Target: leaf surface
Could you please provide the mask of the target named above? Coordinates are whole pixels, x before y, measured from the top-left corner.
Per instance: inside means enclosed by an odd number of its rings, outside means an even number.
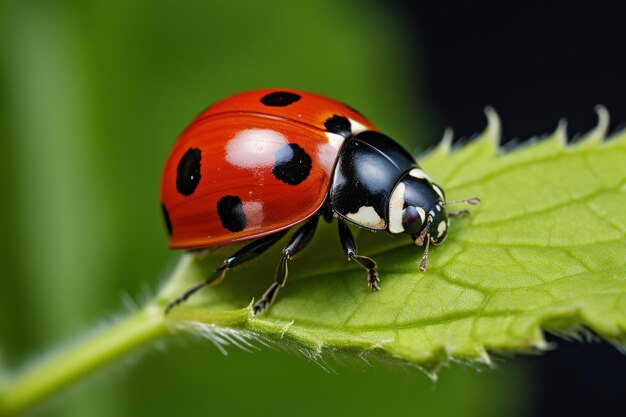
[[[314,355],[339,351],[396,358],[434,371],[448,358],[489,363],[488,350],[520,352],[546,348],[543,330],[574,335],[585,327],[621,346],[626,340],[626,132],[605,139],[609,119],[604,109],[597,110],[600,118],[597,128],[568,146],[563,123],[550,137],[534,140],[507,152],[499,149],[500,125],[495,113],[488,109],[488,127],[478,139],[453,150],[449,134],[433,152],[420,159],[420,164],[446,191],[449,200],[478,196],[482,201],[471,217],[453,219],[445,244],[431,250],[427,273],[417,272],[422,252],[407,237],[357,231],[360,253],[374,258],[379,263],[382,291],[373,294],[365,285],[366,271],[344,259],[336,233],[336,224],[322,225],[313,244],[302,256],[290,263],[289,281],[268,313],[254,319],[246,313],[238,323],[228,325],[246,335],[305,348]],[[172,313],[172,319],[202,323],[206,313],[244,308],[270,284],[281,251],[279,246],[250,267],[230,271],[224,283],[205,289]],[[182,268],[159,296],[164,303],[201,278],[233,250],[229,248],[200,259],[185,256]]]

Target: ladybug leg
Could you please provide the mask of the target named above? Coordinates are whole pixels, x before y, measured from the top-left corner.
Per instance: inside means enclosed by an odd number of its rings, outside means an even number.
[[[269,307],[275,299],[279,289],[285,286],[288,274],[288,261],[305,249],[311,241],[317,228],[319,216],[314,216],[296,231],[282,250],[283,256],[277,268],[275,280],[272,284],[266,291],[258,302],[253,306],[253,313],[256,315],[261,313]]]
[[[344,253],[348,258],[349,260],[353,260],[357,262],[366,269],[368,270],[368,278],[367,285],[374,291],[380,290],[379,284],[380,280],[378,275],[376,262],[372,259],[368,257],[359,255],[357,253],[357,247],[352,233],[343,220],[338,220],[339,232],[340,239]]]
[[[215,271],[231,269],[251,260],[257,257],[266,251],[285,235],[290,230],[288,229],[281,231],[256,240],[248,244],[239,250],[233,255],[225,260],[224,261],[222,266]]]
[[[286,234],[288,229],[264,237],[256,240],[243,247],[234,254],[225,260],[221,266],[212,272],[210,276],[203,281],[186,290],[184,294],[179,297],[168,304],[166,308],[166,314],[174,307],[185,301],[192,295],[206,286],[216,284],[220,282],[224,279],[227,270],[231,269],[255,258],[262,254]]]

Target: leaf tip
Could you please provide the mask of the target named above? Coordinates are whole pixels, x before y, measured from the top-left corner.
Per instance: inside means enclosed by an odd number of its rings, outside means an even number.
[[[440,368],[438,367],[434,369],[427,368],[423,367],[419,367],[420,370],[434,383],[438,382]]]
[[[289,330],[293,324],[294,324],[295,320],[292,320],[284,324],[280,333],[280,338],[282,339]]]
[[[495,368],[495,365],[491,358],[491,357],[488,352],[484,349],[482,349],[480,353],[474,360],[474,362],[488,366],[490,368]]]
[[[541,337],[541,338],[537,340],[532,343],[532,348],[540,352],[542,352],[555,349],[556,347],[557,346],[553,343],[548,342],[544,337]]]
[[[581,138],[581,142],[600,143],[606,138],[608,131],[610,120],[610,116],[608,110],[602,105],[597,105],[594,109],[596,113],[598,120],[597,125],[592,129],[588,132]]]
[[[481,134],[481,139],[487,142],[495,150],[499,149],[500,144],[501,140],[502,131],[501,122],[500,118],[494,108],[490,106],[484,108],[484,113],[487,119],[487,125],[482,135]]]
[[[443,136],[438,146],[437,147],[436,152],[438,152],[446,155],[451,153],[452,144],[453,138],[453,129],[449,128],[445,128]]]
[[[556,128],[550,137],[550,139],[557,143],[559,148],[566,148],[568,140],[567,133],[568,122],[565,118],[561,118],[558,123]]]

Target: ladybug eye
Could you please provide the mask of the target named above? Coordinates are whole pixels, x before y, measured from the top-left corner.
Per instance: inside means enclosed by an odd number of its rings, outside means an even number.
[[[419,232],[423,223],[422,218],[416,207],[412,206],[408,206],[403,210],[402,215],[402,225],[404,229],[405,233],[412,234],[420,233]]]

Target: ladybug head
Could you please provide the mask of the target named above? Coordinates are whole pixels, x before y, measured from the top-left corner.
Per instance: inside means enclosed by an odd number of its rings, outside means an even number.
[[[472,199],[449,202],[445,202],[445,196],[442,189],[429,178],[422,170],[415,168],[404,174],[396,185],[391,196],[389,206],[389,232],[394,233],[407,233],[417,246],[425,246],[424,256],[420,265],[420,270],[425,271],[429,244],[432,243],[436,245],[440,244],[446,239],[449,223],[449,216],[456,216],[470,214],[467,210],[448,213],[444,206],[451,204],[459,203],[478,204],[479,199]]]
[[[390,233],[406,233],[415,240],[419,234],[430,234],[431,242],[436,243],[442,242],[446,235],[448,218],[446,212],[443,207],[444,195],[440,187],[433,183],[421,169],[412,169],[403,175],[393,190],[389,203]]]

